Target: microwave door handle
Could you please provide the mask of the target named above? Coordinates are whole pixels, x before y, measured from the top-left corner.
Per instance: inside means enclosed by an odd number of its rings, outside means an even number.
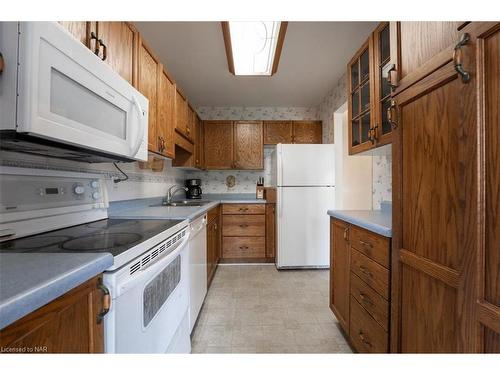
[[[143,111],[135,95],[133,95],[132,98],[138,112],[138,116],[140,127],[135,145],[132,149],[131,157],[134,157],[138,152],[141,145],[143,141],[144,127],[145,127],[144,122],[142,118],[143,114]]]

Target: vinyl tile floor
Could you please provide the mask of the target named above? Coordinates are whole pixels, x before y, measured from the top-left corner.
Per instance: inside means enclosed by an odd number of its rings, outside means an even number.
[[[296,270],[277,271],[274,265],[219,265],[192,334],[192,353],[352,353],[337,321],[329,307],[329,270]]]

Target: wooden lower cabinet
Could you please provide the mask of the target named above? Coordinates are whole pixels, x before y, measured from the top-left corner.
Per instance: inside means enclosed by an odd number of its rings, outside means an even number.
[[[340,220],[331,218],[331,256],[330,279],[330,306],[355,349],[361,353],[385,353],[389,352],[390,327],[389,323],[390,309],[390,269],[380,263],[387,264],[390,253],[390,242],[388,238],[379,235]],[[353,246],[364,247],[364,253],[358,250]]]
[[[274,224],[275,226],[274,211],[267,212],[267,204],[222,204],[222,257],[221,261],[226,262],[274,262],[275,237]]]
[[[103,301],[103,295],[98,286],[101,281],[101,276],[93,278],[44,306],[6,327],[0,331],[0,346],[4,352],[8,352],[33,353],[104,353],[103,330],[104,322],[98,319],[98,314],[102,311]]]
[[[215,274],[220,257],[221,249],[221,236],[220,213],[220,205],[210,210],[207,214],[207,282],[208,288],[212,281]]]
[[[347,333],[349,329],[349,306],[350,256],[350,251],[348,239],[349,231],[349,225],[343,221],[332,219],[330,221],[330,307],[336,316],[340,324]]]

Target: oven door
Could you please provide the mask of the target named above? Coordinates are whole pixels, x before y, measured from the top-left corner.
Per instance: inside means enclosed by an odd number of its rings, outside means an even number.
[[[17,131],[79,147],[94,150],[137,160],[147,160],[147,138],[148,100],[81,43],[55,22],[20,22],[19,46]]]
[[[104,282],[111,291],[112,301],[110,310],[104,319],[105,335],[105,353],[165,353],[171,351],[190,353],[190,346],[188,316],[189,296],[187,238],[180,242],[176,249],[151,265],[132,274],[128,265],[115,272],[104,274]]]

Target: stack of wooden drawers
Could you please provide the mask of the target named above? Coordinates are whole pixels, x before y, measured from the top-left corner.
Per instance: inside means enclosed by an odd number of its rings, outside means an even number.
[[[262,258],[266,258],[266,209],[265,204],[222,204],[222,217],[223,223],[222,228],[222,258],[225,260],[239,260]]]
[[[353,344],[359,352],[365,352],[384,353],[388,352],[389,334],[390,281],[389,266],[390,242],[387,238],[351,225],[349,238],[351,255],[350,266],[350,315],[349,334]]]

